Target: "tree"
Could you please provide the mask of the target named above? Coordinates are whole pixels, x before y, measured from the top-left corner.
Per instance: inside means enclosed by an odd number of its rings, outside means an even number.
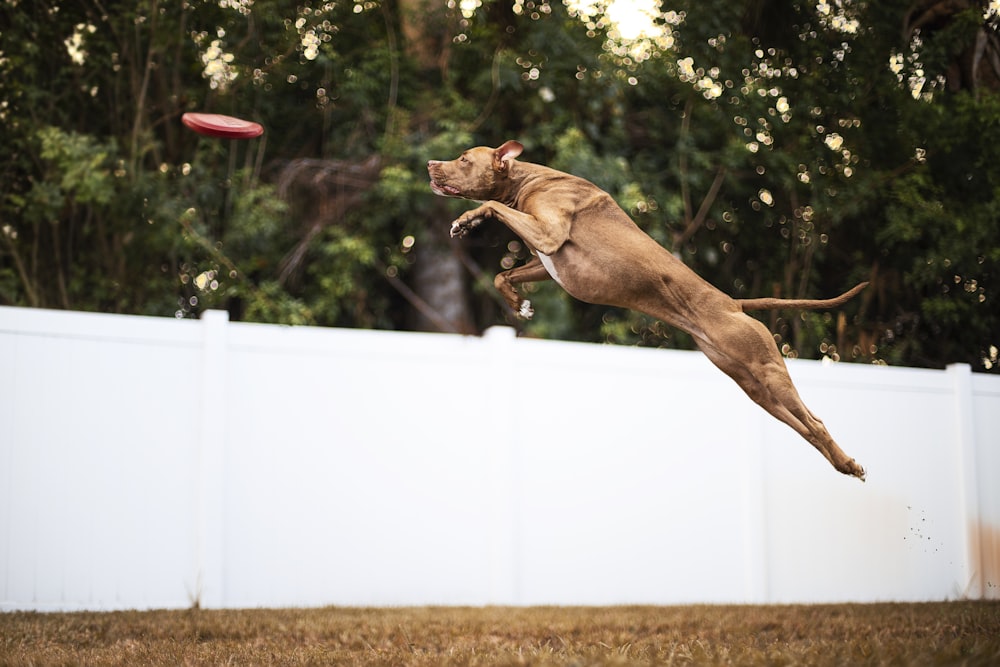
[[[657,174],[657,181],[642,184],[657,206],[644,205],[650,228],[674,227],[664,238],[687,243],[674,249],[718,286],[736,296],[765,293],[783,296],[832,294],[861,279],[871,279],[874,285],[861,299],[836,313],[780,313],[768,321],[785,354],[936,366],[965,360],[978,369],[996,368],[996,308],[990,303],[996,284],[997,213],[994,202],[996,168],[984,156],[996,121],[995,92],[954,90],[944,85],[951,60],[925,55],[920,44],[900,44],[900,33],[909,8],[905,3],[753,2],[748,8],[712,2],[686,3],[673,54],[652,61],[642,75],[657,80],[653,90],[670,90],[671,81],[687,82],[689,90],[672,93],[671,114],[656,108],[658,94],[638,85],[628,106],[642,138],[630,160],[640,174]],[[948,34],[949,53],[964,53],[983,30],[995,30],[996,15],[979,5],[962,14],[966,32],[955,27]],[[635,330],[649,341],[649,325],[631,317],[616,332]],[[711,204],[704,216],[691,216],[699,200]],[[663,145],[676,147],[668,159],[661,158]]]
[[[525,158],[584,176],[609,191],[644,229],[725,292],[735,295],[826,296],[865,278],[873,283],[862,297],[835,313],[776,312],[764,317],[786,355],[929,366],[965,360],[979,370],[997,369],[998,169],[990,150],[999,136],[997,9],[971,0],[755,0],[749,3],[686,0],[666,5],[641,32],[612,20],[617,9],[604,2],[377,0],[336,3],[313,0],[196,0],[187,3],[50,0],[0,4],[0,139],[8,150],[0,171],[0,303],[191,317],[208,307],[227,307],[236,320],[473,332],[499,322],[513,322],[530,335],[690,348],[691,340],[637,314],[574,302],[550,282],[531,286],[536,320],[517,323],[492,291],[492,274],[526,258],[526,248],[505,228],[484,227],[460,245],[446,238],[447,226],[468,204],[436,198],[426,189],[426,159],[451,157],[470,145],[522,140]],[[253,117],[268,128],[262,139],[238,144],[202,139],[183,129],[179,115],[193,109]]]

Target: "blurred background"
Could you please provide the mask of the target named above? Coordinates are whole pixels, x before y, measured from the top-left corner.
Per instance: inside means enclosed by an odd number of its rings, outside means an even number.
[[[507,229],[489,225],[460,243],[447,238],[448,223],[470,204],[434,197],[427,187],[426,160],[453,158],[466,147],[517,139],[527,146],[523,159],[579,174],[610,192],[641,227],[719,288],[734,296],[827,297],[865,279],[873,285],[838,312],[763,314],[785,356],[938,368],[960,361],[979,371],[997,372],[1000,316],[995,300],[1000,284],[1000,39],[997,1],[899,0],[608,1],[399,0],[322,2],[315,0],[3,0],[0,14],[0,304],[191,318],[208,308],[226,309],[231,320],[344,327],[477,333],[511,319],[492,289],[492,275],[525,259],[527,251]],[[538,284],[531,295],[537,315],[523,332],[539,337],[690,349],[690,339],[639,314],[574,302],[553,284]],[[231,114],[263,123],[267,132],[259,140],[232,142],[199,137],[179,123],[186,110]]]

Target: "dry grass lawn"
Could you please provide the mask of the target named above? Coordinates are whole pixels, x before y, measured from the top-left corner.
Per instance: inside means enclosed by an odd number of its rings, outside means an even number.
[[[221,611],[201,610],[103,613],[0,613],[0,665],[605,665],[1000,665],[1000,602],[955,602],[951,603],[796,606],[748,606],[477,608],[343,608]]]

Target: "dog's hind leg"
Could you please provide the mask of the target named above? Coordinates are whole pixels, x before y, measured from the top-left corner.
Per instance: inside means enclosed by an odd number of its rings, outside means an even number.
[[[503,272],[497,275],[494,280],[494,285],[515,314],[524,319],[530,319],[534,313],[529,300],[523,299],[516,288],[519,284],[529,282],[537,282],[551,279],[550,275],[537,257],[532,257],[528,262],[521,266]]]
[[[783,360],[766,328],[758,321],[742,313],[727,315],[728,320],[714,329],[710,340],[695,337],[699,347],[712,362],[738,383],[748,396],[776,418],[790,426],[817,449],[838,471],[865,480],[865,470],[844,453],[830,435],[825,426],[804,404],[793,384]]]

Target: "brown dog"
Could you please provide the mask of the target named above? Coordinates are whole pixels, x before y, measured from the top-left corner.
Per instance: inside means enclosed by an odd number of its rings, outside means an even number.
[[[863,282],[840,296],[829,300],[732,299],[705,281],[636,226],[608,194],[586,180],[544,166],[516,161],[524,146],[512,140],[497,148],[473,147],[453,161],[428,161],[431,189],[438,195],[481,201],[481,205],[457,218],[451,225],[451,236],[460,238],[487,219],[500,220],[520,237],[536,256],[522,266],[497,274],[494,284],[514,312],[527,319],[533,312],[516,290],[516,284],[553,279],[571,295],[583,301],[638,310],[689,333],[709,359],[743,388],[750,398],[813,444],[838,471],[865,480],[865,470],[839,448],[822,423],[801,401],[768,329],[744,310],[784,308],[806,309],[829,308],[845,303],[868,284]]]

